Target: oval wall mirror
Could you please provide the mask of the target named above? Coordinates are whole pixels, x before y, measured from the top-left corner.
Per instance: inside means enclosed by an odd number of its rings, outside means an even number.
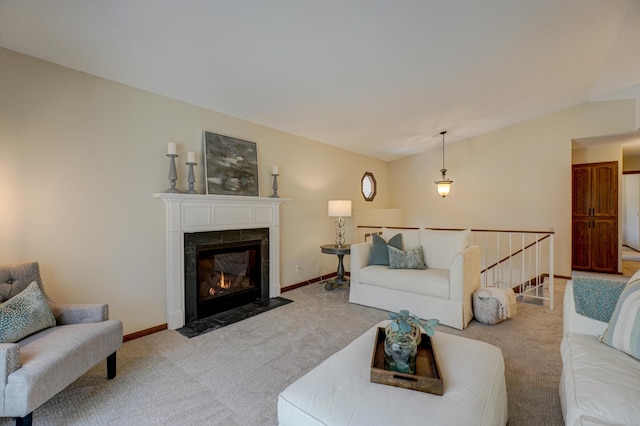
[[[361,180],[361,192],[363,196],[366,201],[371,201],[375,198],[376,192],[376,181],[374,175],[370,172],[365,172]]]

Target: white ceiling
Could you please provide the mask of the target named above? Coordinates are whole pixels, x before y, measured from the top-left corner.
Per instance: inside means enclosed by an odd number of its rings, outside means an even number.
[[[335,0],[83,0],[0,0],[0,46],[105,78],[380,159],[392,160],[441,145],[440,131],[447,130],[447,144],[588,101],[640,97],[640,0]]]

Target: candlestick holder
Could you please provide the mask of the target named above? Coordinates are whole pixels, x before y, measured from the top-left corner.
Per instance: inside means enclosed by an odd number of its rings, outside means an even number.
[[[272,174],[273,180],[273,193],[271,196],[271,198],[280,198],[278,194],[277,195],[278,187],[277,180],[277,176],[279,176],[279,174]]]
[[[194,166],[198,164],[194,162],[186,162],[185,164],[189,166],[188,178],[188,182],[189,188],[186,192],[188,194],[197,194],[197,192],[194,188],[195,177],[194,174]]]
[[[180,193],[180,191],[176,188],[177,174],[175,160],[178,156],[177,154],[166,154],[166,156],[170,158],[170,162],[169,173],[168,177],[170,182],[170,188],[164,192],[171,193]]]

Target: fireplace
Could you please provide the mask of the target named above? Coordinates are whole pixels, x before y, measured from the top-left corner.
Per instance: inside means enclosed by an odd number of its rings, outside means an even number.
[[[177,329],[185,325],[186,315],[185,284],[187,268],[191,265],[190,273],[195,274],[195,260],[191,263],[185,262],[185,256],[188,249],[184,244],[189,234],[204,234],[212,231],[268,229],[267,249],[262,242],[261,257],[268,259],[268,269],[263,263],[261,286],[268,285],[268,292],[261,297],[273,298],[280,295],[280,238],[279,234],[280,224],[280,204],[289,200],[284,198],[168,193],[157,193],[152,195],[164,201],[166,216],[165,226],[166,249],[166,316],[168,329]],[[211,241],[200,243],[206,245]],[[252,238],[248,240],[259,239],[266,238]]]
[[[236,230],[184,233],[185,263],[185,319],[187,323],[253,302],[269,298],[269,229]]]

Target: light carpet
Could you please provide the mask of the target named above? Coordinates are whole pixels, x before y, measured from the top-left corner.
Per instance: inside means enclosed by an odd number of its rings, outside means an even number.
[[[348,303],[348,287],[326,292],[321,282],[284,293],[293,303],[194,338],[188,339],[175,331],[167,330],[125,343],[118,353],[118,371],[115,380],[106,381],[106,365],[104,361],[34,412],[34,425],[163,425],[188,424],[238,426],[254,426],[277,425],[277,395],[288,385],[387,316],[386,312]],[[438,325],[437,331],[459,335],[493,344],[501,348],[505,359],[510,425],[563,425],[558,392],[561,364],[559,349],[562,333],[562,297],[565,280],[555,280],[555,309],[519,303],[517,316],[496,325],[486,325],[473,321],[464,331]],[[9,419],[1,419],[0,425],[13,424]]]

